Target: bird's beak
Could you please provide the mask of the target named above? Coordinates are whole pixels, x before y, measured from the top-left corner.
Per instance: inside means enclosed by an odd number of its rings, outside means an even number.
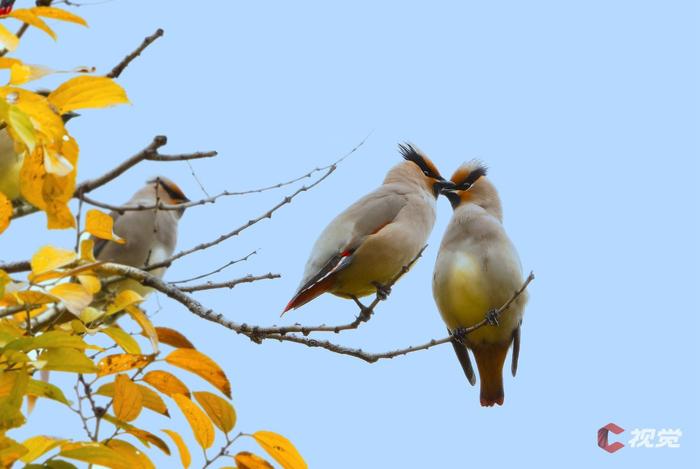
[[[439,194],[444,193],[442,192],[449,189],[447,188],[452,188],[455,186],[454,185],[451,181],[443,179],[439,179],[434,182],[433,187],[434,196],[437,198]]]

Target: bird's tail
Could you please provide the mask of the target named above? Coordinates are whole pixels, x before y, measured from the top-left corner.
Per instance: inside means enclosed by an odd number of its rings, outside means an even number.
[[[327,278],[309,287],[298,292],[289,302],[282,313],[283,314],[292,309],[298,308],[309,302],[327,291],[332,285],[332,278]]]
[[[502,405],[504,401],[504,393],[502,372],[508,349],[508,344],[490,344],[488,345],[480,345],[472,349],[477,365],[480,377],[480,402],[482,406]]]

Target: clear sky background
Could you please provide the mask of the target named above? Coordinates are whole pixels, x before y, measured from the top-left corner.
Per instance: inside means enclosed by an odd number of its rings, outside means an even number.
[[[485,160],[504,204],[505,226],[520,253],[524,269],[536,271],[524,320],[520,368],[517,378],[505,377],[505,406],[481,409],[476,388],[468,386],[450,345],[371,365],[355,359],[288,343],[254,344],[162,297],[156,324],[177,328],[222,365],[231,379],[240,430],[270,429],[290,437],[313,468],[404,467],[614,467],[696,467],[700,458],[698,392],[698,200],[698,8],[693,2],[653,1],[336,2],[116,1],[78,9],[92,27],[57,26],[59,43],[32,29],[18,52],[24,60],[61,69],[93,64],[104,73],[159,26],[167,33],[125,72],[121,80],[134,105],[86,113],[69,125],[82,146],[79,180],[100,174],[147,145],[156,133],[169,136],[168,152],[218,149],[220,158],[193,164],[207,191],[242,190],[279,182],[335,160],[373,131],[365,145],[318,187],[243,235],[177,264],[165,277],[174,280],[208,271],[258,248],[260,255],[217,276],[218,280],[277,271],[283,278],[224,291],[198,294],[197,298],[236,321],[261,324],[346,323],[358,312],[354,304],[327,295],[279,320],[279,313],[296,288],[312,242],[334,215],[380,183],[388,169],[399,161],[396,144],[408,140],[422,148],[448,176],[465,159]],[[431,295],[431,275],[441,235],[452,213],[448,201],[438,201],[438,220],[424,256],[367,325],[332,340],[381,352],[445,335]],[[182,220],[179,248],[187,248],[226,232],[270,208],[293,188],[232,199],[188,211]],[[611,421],[628,430],[615,440],[627,442],[633,428],[682,428],[681,449],[624,448],[612,456],[596,447],[596,430]],[[159,173],[174,178],[193,199],[202,195],[186,164],[140,165],[94,196],[113,203],[123,203],[149,177]],[[54,232],[44,239],[42,215],[16,222],[0,240],[3,259],[26,258],[43,243],[72,246],[73,232]],[[80,420],[57,406],[41,401],[28,431],[80,436]],[[195,445],[184,419],[175,410],[173,420],[143,414],[149,428],[176,428]],[[159,467],[178,467],[178,458],[155,457]],[[189,380],[193,389],[211,389],[204,381]],[[256,448],[249,441],[235,448]]]

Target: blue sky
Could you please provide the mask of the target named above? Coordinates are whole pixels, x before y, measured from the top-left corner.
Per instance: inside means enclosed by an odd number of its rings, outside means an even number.
[[[134,105],[86,113],[70,125],[82,148],[79,179],[98,175],[144,147],[157,133],[169,136],[168,152],[218,149],[220,158],[193,164],[208,191],[250,189],[284,180],[333,161],[374,131],[363,147],[318,187],[245,234],[175,266],[165,277],[176,280],[209,270],[258,248],[259,256],[220,275],[221,279],[273,271],[282,279],[199,295],[199,299],[232,319],[252,323],[345,323],[358,312],[352,303],[327,295],[279,320],[279,313],[296,287],[313,240],[335,214],[380,183],[386,171],[399,160],[395,144],[407,140],[419,145],[448,175],[464,160],[478,157],[487,163],[504,205],[505,226],[520,253],[524,269],[536,271],[524,322],[518,378],[505,377],[506,400],[503,408],[479,408],[477,388],[469,387],[449,345],[374,365],[293,344],[253,344],[163,298],[156,324],[178,328],[224,367],[231,380],[240,430],[270,429],[290,437],[313,468],[505,466],[530,462],[542,467],[694,467],[700,457],[697,361],[698,214],[698,7],[692,2],[611,1],[451,2],[190,2],[120,0],[78,9],[92,27],[58,26],[59,42],[30,30],[18,53],[26,61],[63,69],[90,64],[105,72],[159,26],[167,33],[125,72],[121,80]],[[437,222],[424,258],[397,286],[369,324],[333,340],[380,352],[442,336],[445,330],[431,298],[430,281],[439,241],[451,214],[448,201],[439,200]],[[284,191],[230,199],[186,213],[178,247],[187,248],[229,230],[265,211],[290,191]],[[616,440],[628,441],[634,428],[681,428],[680,449],[624,448],[611,456],[596,446],[596,429],[611,421],[628,430]],[[202,195],[186,164],[144,164],[94,195],[104,201],[121,203],[150,176],[160,173],[176,179],[192,199]],[[62,231],[40,236],[41,216],[17,222],[0,240],[3,258],[27,257],[42,243],[72,246],[73,233]],[[80,423],[74,415],[41,401],[28,431],[80,435]],[[170,421],[148,416],[143,421],[151,428],[176,428],[195,445],[182,417]],[[156,457],[159,467],[175,467],[178,460]],[[209,389],[205,382],[191,380],[193,389]],[[245,441],[237,449],[255,448]]]

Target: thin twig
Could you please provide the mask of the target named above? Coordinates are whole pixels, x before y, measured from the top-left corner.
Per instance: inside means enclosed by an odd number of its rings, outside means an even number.
[[[182,280],[176,281],[172,281],[169,283],[175,284],[179,284],[186,283],[208,277],[220,272],[238,263],[247,261],[251,256],[256,255],[258,251],[253,251],[245,256],[238,259],[233,260],[214,270],[194,277]]]
[[[214,289],[221,289],[226,288],[231,289],[240,284],[256,282],[256,281],[281,278],[281,274],[274,274],[270,272],[266,274],[257,276],[250,275],[240,278],[228,281],[215,283],[213,282],[209,282],[199,285],[180,287],[181,291],[189,293]]]
[[[118,78],[127,66],[143,52],[146,48],[160,37],[162,37],[164,33],[163,29],[159,28],[155,33],[145,38],[141,45],[131,53],[128,55],[107,74],[106,77],[111,78]]]

